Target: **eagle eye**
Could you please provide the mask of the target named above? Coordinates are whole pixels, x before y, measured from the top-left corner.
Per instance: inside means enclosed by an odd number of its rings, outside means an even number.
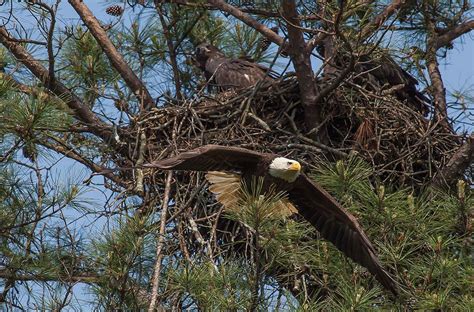
[[[288,161],[287,164],[288,165],[292,165],[292,162]]]

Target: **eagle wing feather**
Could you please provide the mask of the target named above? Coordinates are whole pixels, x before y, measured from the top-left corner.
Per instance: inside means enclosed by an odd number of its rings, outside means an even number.
[[[354,216],[349,213],[328,193],[316,183],[312,181],[305,175],[300,175],[294,183],[294,187],[290,190],[288,195],[290,199],[296,207],[299,213],[319,231],[322,237],[330,241],[341,251],[356,262],[365,267],[371,272],[383,286],[390,290],[397,295],[397,286],[394,280],[383,268],[378,259],[374,248]]]
[[[158,168],[166,170],[180,170],[203,171],[233,171],[250,170],[256,166],[261,161],[265,154],[260,153],[241,148],[215,145],[207,145],[193,150],[181,153],[174,157],[156,161],[143,165],[146,168]]]

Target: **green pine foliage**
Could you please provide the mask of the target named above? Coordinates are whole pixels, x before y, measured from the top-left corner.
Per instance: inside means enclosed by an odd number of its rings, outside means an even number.
[[[7,155],[12,156],[15,149],[22,148],[23,156],[33,162],[36,160],[39,152],[39,143],[42,141],[47,141],[52,134],[65,131],[72,121],[67,109],[61,99],[55,98],[51,96],[40,86],[34,86],[30,87],[31,93],[27,95],[18,92],[13,81],[7,80],[0,80],[0,136],[5,142],[4,148],[9,151]]]
[[[167,272],[167,291],[163,292],[166,296],[170,296],[182,301],[184,306],[193,309],[201,309],[209,311],[235,311],[250,306],[252,296],[251,291],[252,284],[249,279],[250,273],[245,263],[238,261],[230,261],[221,263],[217,266],[209,261],[204,260],[198,261],[191,265],[182,262],[178,267]]]
[[[148,277],[152,275],[150,264],[153,257],[154,245],[155,237],[149,234],[155,232],[154,228],[150,224],[147,217],[135,215],[134,217],[123,216],[118,219],[115,226],[110,230],[92,241],[89,247],[91,265],[100,273],[97,277],[97,283],[92,288],[96,298],[97,306],[106,309],[118,309],[125,308],[133,310],[142,309],[146,307],[148,302],[144,301],[145,296],[143,293],[149,282]]]
[[[93,107],[97,98],[104,93],[105,89],[113,82],[117,80],[118,75],[114,70],[98,45],[91,33],[85,30],[81,26],[70,30],[70,35],[77,40],[67,40],[64,47],[61,51],[59,66],[64,69],[61,72],[61,78],[68,82],[69,86],[74,89],[77,94],[81,95],[89,106]]]
[[[339,161],[334,164],[325,164],[315,170],[313,178],[340,200],[358,218],[368,235],[374,242],[380,254],[381,260],[396,272],[401,286],[404,290],[404,299],[411,301],[413,309],[430,310],[446,310],[449,306],[462,312],[462,308],[473,304],[473,298],[469,295],[474,290],[471,278],[473,268],[472,263],[473,252],[472,245],[472,230],[467,230],[467,215],[472,214],[474,198],[464,182],[459,185],[459,195],[455,196],[431,189],[426,189],[423,194],[415,195],[409,190],[390,190],[390,186],[369,183],[370,168],[361,161],[354,157],[345,162]]]

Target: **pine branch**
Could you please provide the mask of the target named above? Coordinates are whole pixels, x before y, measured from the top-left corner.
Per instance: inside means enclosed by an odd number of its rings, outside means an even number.
[[[296,70],[296,76],[299,83],[302,104],[305,110],[305,124],[308,129],[311,129],[318,126],[322,121],[321,110],[316,101],[317,97],[317,92],[314,80],[314,75],[310,59],[311,53],[306,44],[303,36],[303,32],[299,29],[300,25],[296,8],[295,0],[285,0],[282,5],[283,17],[287,23],[289,44],[287,49],[288,53],[291,57],[293,63]]]
[[[371,35],[378,29],[406,3],[406,0],[393,0],[390,4],[386,6],[384,10],[372,20],[372,22],[368,24],[362,29],[361,34],[361,38],[365,38]]]
[[[219,9],[232,15],[233,16],[259,32],[264,36],[274,43],[280,46],[284,46],[284,39],[278,35],[269,28],[259,22],[241,10],[221,0],[208,0],[209,4]]]
[[[76,118],[87,125],[91,132],[107,142],[114,142],[112,130],[110,126],[104,123],[71,91],[59,81],[54,81],[47,83],[51,80],[47,69],[37,60],[32,57],[23,46],[15,41],[10,40],[11,37],[5,27],[0,27],[0,41],[16,58],[20,62],[25,66],[41,81],[46,84],[51,91],[57,96],[64,99],[65,102],[68,106],[73,111]]]
[[[428,72],[431,82],[431,89],[430,91],[434,99],[434,109],[435,111],[434,118],[440,122],[444,126],[449,129],[450,127],[448,120],[448,115],[446,97],[446,91],[440,70],[439,69],[439,65],[436,53],[438,49],[437,46],[437,41],[436,25],[432,18],[431,8],[427,3],[423,3],[423,14],[427,30],[426,45],[426,61]]]
[[[173,79],[175,86],[176,95],[178,99],[182,99],[182,95],[181,90],[182,92],[180,73],[177,61],[176,51],[176,47],[173,43],[172,36],[171,37],[169,26],[165,20],[162,5],[159,0],[155,0],[155,6],[158,13],[163,30],[163,34],[165,38],[167,44],[170,61],[171,66],[173,71]]]
[[[113,66],[119,73],[129,87],[137,97],[145,110],[151,109],[155,104],[155,103],[148,90],[141,80],[137,77],[133,71],[125,61],[121,54],[117,50],[96,18],[85,4],[80,0],[69,0],[70,3],[79,15],[101,47]]]

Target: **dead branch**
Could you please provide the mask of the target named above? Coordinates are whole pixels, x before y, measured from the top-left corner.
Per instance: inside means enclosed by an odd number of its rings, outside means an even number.
[[[270,29],[239,9],[221,0],[208,0],[209,4],[221,10],[230,14],[256,30],[271,41],[276,44],[280,46],[284,46],[284,39],[282,38]]]
[[[176,53],[176,46],[173,44],[169,29],[169,26],[166,21],[163,14],[162,5],[160,0],[155,0],[155,6],[158,13],[163,30],[163,34],[166,40],[171,65],[173,73],[173,81],[175,85],[175,90],[177,98],[180,99],[182,98],[181,89],[181,82],[180,73],[177,62]]]
[[[165,242],[165,230],[167,221],[168,207],[170,197],[171,183],[173,172],[169,171],[166,177],[165,190],[161,207],[160,224],[160,228],[156,252],[156,259],[152,281],[152,286],[151,299],[148,311],[151,312],[155,311],[156,305],[159,304],[159,296],[158,292],[161,273],[161,266],[163,254],[162,253],[163,246]]]
[[[394,0],[388,5],[387,5],[381,13],[375,17],[371,23],[367,24],[361,32],[361,38],[365,38],[371,35],[374,31],[378,29],[394,14],[406,3],[406,0]]]

